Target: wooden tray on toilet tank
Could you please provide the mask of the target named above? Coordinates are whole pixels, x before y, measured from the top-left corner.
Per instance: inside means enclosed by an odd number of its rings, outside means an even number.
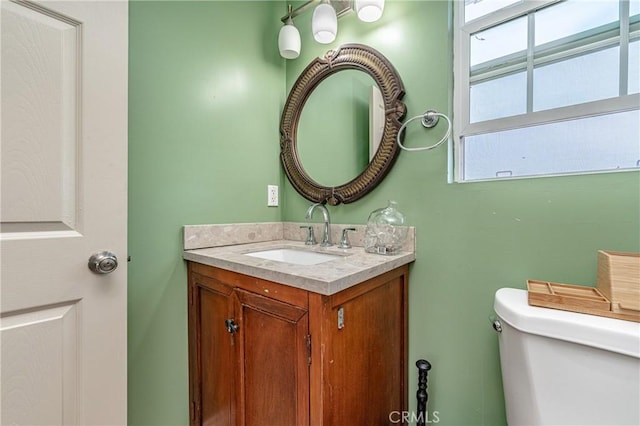
[[[640,322],[640,313],[634,314],[613,312],[611,309],[611,303],[597,288],[532,280],[528,280],[527,283],[529,305],[607,317]]]

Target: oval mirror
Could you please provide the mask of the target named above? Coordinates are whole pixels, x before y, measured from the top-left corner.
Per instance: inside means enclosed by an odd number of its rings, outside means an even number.
[[[348,44],[328,52],[324,57],[314,59],[304,70],[292,88],[284,108],[280,124],[281,140],[281,160],[287,176],[293,187],[308,200],[333,205],[352,202],[364,196],[377,186],[389,171],[400,151],[396,143],[396,136],[406,112],[406,106],[400,101],[404,95],[404,87],[396,70],[386,58],[370,47],[358,44]],[[369,119],[370,115],[380,117],[374,123]]]

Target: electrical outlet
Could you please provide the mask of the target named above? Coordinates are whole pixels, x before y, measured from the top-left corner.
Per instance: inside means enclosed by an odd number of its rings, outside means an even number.
[[[279,204],[278,191],[278,186],[276,185],[268,185],[268,191],[267,206],[278,206]]]

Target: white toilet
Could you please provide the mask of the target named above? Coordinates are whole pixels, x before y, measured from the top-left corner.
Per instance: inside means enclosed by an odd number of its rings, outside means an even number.
[[[499,346],[507,419],[509,425],[640,425],[640,323],[619,320],[552,309],[528,306],[526,290],[503,288],[496,292],[494,306],[498,318],[493,326],[499,333]]]

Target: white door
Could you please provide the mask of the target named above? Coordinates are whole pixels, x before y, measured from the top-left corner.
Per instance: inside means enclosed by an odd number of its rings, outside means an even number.
[[[0,423],[30,425],[126,425],[126,315],[126,269],[127,75],[128,36],[128,5],[126,1],[102,1],[34,2],[1,0],[1,189],[1,267],[0,298],[1,390]],[[91,254],[104,250],[115,253],[119,266],[109,274],[96,274],[87,267]],[[102,264],[107,270],[112,264],[107,260]]]

